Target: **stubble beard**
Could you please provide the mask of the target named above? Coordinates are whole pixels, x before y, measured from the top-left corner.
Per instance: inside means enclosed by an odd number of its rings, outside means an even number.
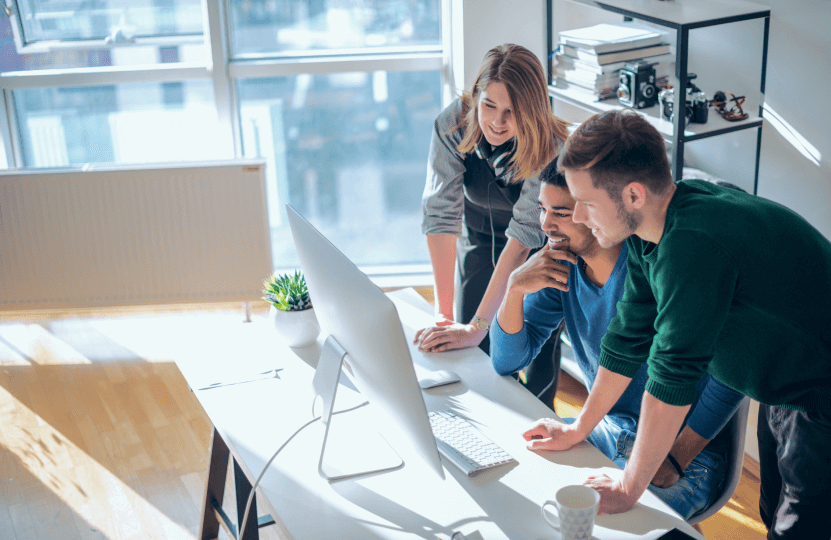
[[[622,201],[618,200],[616,204],[617,208],[617,212],[616,216],[618,220],[623,226],[623,231],[620,238],[612,245],[615,245],[624,241],[629,237],[634,234],[643,221],[643,214],[637,211],[631,212],[627,211]]]

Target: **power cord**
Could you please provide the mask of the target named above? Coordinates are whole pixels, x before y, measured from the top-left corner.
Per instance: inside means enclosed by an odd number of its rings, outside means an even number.
[[[275,452],[268,461],[260,474],[251,488],[244,511],[243,518],[239,526],[240,530],[237,539],[242,540],[244,537],[245,528],[247,524],[249,513],[257,487],[273,461],[276,457],[289,442],[304,429],[321,418],[321,415],[313,418],[294,432]],[[369,404],[367,400],[365,402],[350,408],[339,411],[333,412],[331,416],[352,411]],[[312,405],[312,413],[314,416],[314,404],[318,398],[315,398]]]

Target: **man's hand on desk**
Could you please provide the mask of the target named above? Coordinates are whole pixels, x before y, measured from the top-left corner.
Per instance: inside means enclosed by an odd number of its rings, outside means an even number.
[[[425,352],[441,352],[449,350],[478,346],[487,334],[487,330],[479,330],[472,324],[464,324],[454,323],[442,326],[440,322],[440,325],[419,330],[415,336],[414,343],[418,344],[419,349]]]
[[[606,475],[590,476],[583,485],[591,487],[599,493],[601,498],[598,509],[598,515],[607,514],[613,514],[625,512],[631,509],[637,501],[640,496],[633,496],[627,493],[623,488],[621,481],[615,480]]]
[[[528,441],[527,448],[530,450],[545,450],[562,451],[567,450],[585,439],[577,430],[574,424],[566,424],[554,419],[540,419],[529,429],[523,433],[523,437]]]

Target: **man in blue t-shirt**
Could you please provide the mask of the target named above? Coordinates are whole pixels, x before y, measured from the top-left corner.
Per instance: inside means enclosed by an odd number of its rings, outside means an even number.
[[[574,204],[563,175],[557,173],[556,158],[540,175],[540,218],[543,230],[548,238],[548,247],[541,250],[511,274],[506,292],[491,331],[491,354],[494,370],[503,375],[511,374],[526,367],[564,318],[573,346],[574,354],[590,390],[597,375],[601,339],[616,311],[616,304],[622,298],[627,270],[627,246],[621,243],[608,248],[601,247],[588,228],[571,220]],[[735,411],[743,397],[709,375],[699,382],[697,402],[691,411],[667,458],[655,475],[649,489],[686,520],[709,507],[717,496],[727,471],[725,455],[731,442],[716,436]],[[623,468],[632,451],[647,374],[644,364],[615,405],[591,433],[587,440]],[[549,427],[559,421],[543,418],[525,433],[529,449],[553,449]]]

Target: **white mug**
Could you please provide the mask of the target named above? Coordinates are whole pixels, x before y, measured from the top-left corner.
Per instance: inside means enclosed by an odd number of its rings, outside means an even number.
[[[587,540],[591,538],[600,499],[599,493],[591,487],[580,485],[570,485],[557,490],[554,501],[548,500],[541,506],[542,516],[549,525],[560,531],[563,540]],[[551,521],[545,511],[547,505],[553,506],[558,514],[559,524]]]

